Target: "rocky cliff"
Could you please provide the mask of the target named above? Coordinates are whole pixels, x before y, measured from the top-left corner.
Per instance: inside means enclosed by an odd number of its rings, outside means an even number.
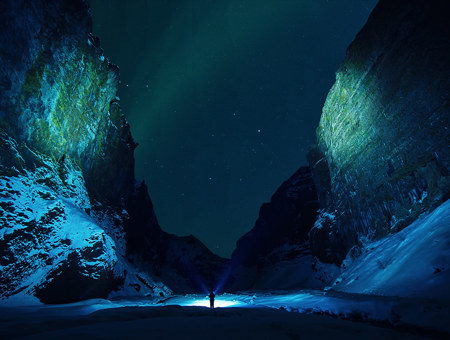
[[[402,0],[395,1],[381,0],[372,13],[367,23],[347,50],[346,58],[337,72],[336,80],[326,100],[317,133],[317,143],[308,154],[318,192],[321,208],[318,220],[310,233],[311,250],[323,261],[340,264],[350,249],[365,239],[377,239],[403,229],[424,212],[436,207],[448,198],[450,193],[450,132],[449,128],[450,110],[449,95],[450,73],[450,27],[447,16],[449,9],[448,1]]]
[[[317,141],[308,154],[312,175],[305,167],[283,184],[269,203],[262,206],[255,228],[241,238],[233,255],[230,285],[231,289],[286,289],[330,286],[334,289],[359,293],[372,293],[385,295],[448,296],[444,288],[448,283],[448,253],[444,245],[449,234],[445,212],[450,196],[450,153],[449,144],[450,26],[445,15],[450,9],[448,1],[401,0],[397,1],[381,0],[372,13],[368,21],[349,47],[344,61],[336,74],[336,81],[327,97],[317,132]],[[298,216],[302,216],[305,202],[310,202],[309,219],[298,224]],[[436,207],[429,221],[423,218]],[[316,190],[320,208],[315,200]]]
[[[287,180],[281,185],[271,198],[270,203],[265,203],[261,206],[258,218],[253,229],[247,233],[238,240],[236,250],[232,253],[230,282],[229,280],[228,289],[255,289],[270,288],[274,289],[291,288],[309,279],[312,274],[312,258],[308,242],[308,234],[316,219],[319,206],[310,168],[306,167],[301,167]]]
[[[120,108],[116,95],[119,82],[118,68],[110,63],[103,55],[98,39],[91,35],[91,20],[87,4],[82,0],[59,0],[55,1],[35,0],[13,0],[0,2],[0,220],[0,299],[9,299],[20,296],[36,297],[45,302],[65,302],[94,297],[106,297],[111,294],[167,295],[172,290],[161,281],[167,279],[174,289],[201,290],[201,283],[211,285],[215,273],[223,268],[225,261],[214,255],[195,238],[180,238],[163,232],[159,226],[145,185],[135,181],[133,152],[136,145],[131,135],[129,126]]]
[[[103,55],[97,39],[91,35],[91,21],[87,5],[81,1],[3,1],[0,8],[2,17],[0,31],[1,60],[0,81],[2,92],[0,103],[0,125],[13,139],[30,145],[55,160],[62,162],[67,158],[74,160],[80,167],[86,180],[91,198],[104,202],[108,201],[116,205],[120,203],[120,198],[125,197],[133,191],[134,166],[133,153],[135,143],[131,137],[128,125],[117,103],[116,94],[119,82],[118,68],[110,63]]]

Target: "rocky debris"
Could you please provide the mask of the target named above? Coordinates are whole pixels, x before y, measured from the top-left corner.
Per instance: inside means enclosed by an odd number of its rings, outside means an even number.
[[[450,76],[450,28],[446,14],[449,9],[448,1],[403,0],[397,1],[381,0],[372,13],[367,23],[349,47],[344,61],[336,75],[336,81],[328,95],[317,131],[317,143],[308,154],[322,210],[317,222],[310,232],[310,242],[313,253],[323,261],[340,264],[349,250],[363,238],[377,239],[399,231],[411,223],[421,214],[438,206],[450,196],[450,132],[449,128],[450,110],[448,87]]]
[[[232,256],[231,265],[231,276],[229,285],[237,289],[248,289],[252,286],[258,285],[258,281],[270,267],[274,266],[279,261],[283,261],[290,257],[291,259],[304,257],[309,247],[307,242],[308,234],[316,219],[319,206],[311,171],[308,167],[301,167],[286,181],[280,187],[272,197],[270,202],[262,205],[255,227],[237,241],[237,247]],[[309,256],[309,272],[312,265],[312,258]],[[249,278],[242,278],[253,272]],[[304,268],[298,268],[293,270],[304,270]]]

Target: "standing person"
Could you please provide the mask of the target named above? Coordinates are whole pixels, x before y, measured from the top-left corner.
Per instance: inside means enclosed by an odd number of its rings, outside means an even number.
[[[214,303],[215,295],[213,291],[211,291],[210,295],[209,293],[210,303],[210,308],[214,308]]]

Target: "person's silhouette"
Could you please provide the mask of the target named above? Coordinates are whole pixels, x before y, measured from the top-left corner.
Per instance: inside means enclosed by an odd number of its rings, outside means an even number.
[[[214,303],[215,295],[213,291],[211,291],[210,295],[209,293],[210,303],[210,308],[214,308]]]

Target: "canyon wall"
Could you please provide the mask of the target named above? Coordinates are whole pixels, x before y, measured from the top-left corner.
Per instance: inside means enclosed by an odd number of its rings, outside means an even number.
[[[318,207],[317,193],[313,182],[311,169],[307,167],[301,167],[287,180],[278,188],[271,198],[270,202],[263,204],[260,209],[258,218],[254,227],[237,241],[236,250],[232,253],[230,276],[227,288],[234,290],[261,289],[282,289],[293,288],[306,282],[312,274],[312,258],[308,241],[308,233],[316,220]]]
[[[311,251],[323,261],[340,264],[352,247],[367,239],[378,239],[390,233],[396,233],[408,225],[424,212],[433,209],[450,197],[450,132],[449,128],[450,112],[449,94],[450,76],[450,27],[447,16],[449,8],[448,1],[402,0],[395,1],[381,0],[370,16],[366,24],[349,47],[344,61],[336,73],[336,81],[327,97],[317,132],[317,143],[309,153],[309,159],[318,193],[321,208],[317,222],[310,232]]]
[[[35,299],[48,303],[70,302],[88,298],[127,295],[167,296],[175,290],[200,291],[215,284],[215,274],[224,268],[226,261],[213,254],[194,237],[179,237],[165,233],[159,226],[145,183],[135,181],[133,152],[136,146],[116,96],[119,83],[119,69],[104,56],[97,38],[91,34],[92,28],[88,4],[83,0],[12,0],[0,2],[0,270],[0,300]]]
[[[129,127],[117,102],[116,95],[119,83],[119,69],[104,57],[97,38],[91,36],[92,26],[88,6],[84,1],[20,1],[3,1],[0,8],[2,17],[0,31],[1,60],[0,81],[2,92],[0,99],[0,127],[16,140],[30,145],[55,160],[62,162],[67,158],[74,160],[82,170],[92,198],[118,205],[121,199],[133,192],[134,166],[133,151],[136,145],[131,136]]]

